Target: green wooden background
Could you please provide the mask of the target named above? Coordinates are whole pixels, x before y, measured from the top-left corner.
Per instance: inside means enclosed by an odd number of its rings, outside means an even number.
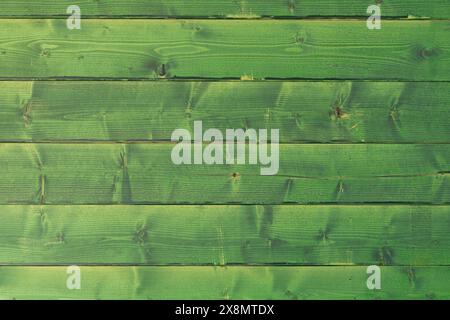
[[[246,0],[107,0],[9,0],[0,2],[0,299],[450,299],[450,0]],[[280,169],[277,176],[260,176],[258,166],[232,165],[200,166],[175,166],[170,160],[172,130],[181,128],[193,131],[193,122],[202,120],[204,128],[280,129]],[[367,30],[367,6],[378,3],[382,12],[382,30]],[[381,266],[382,290],[369,290],[366,285],[368,265]],[[81,266],[81,290],[66,289],[66,266]],[[75,4],[81,6],[81,30],[66,29],[67,7]]]

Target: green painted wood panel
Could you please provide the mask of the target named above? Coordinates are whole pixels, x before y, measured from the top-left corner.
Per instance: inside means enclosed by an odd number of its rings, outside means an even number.
[[[250,0],[243,1],[227,0],[197,0],[193,1],[173,0],[110,0],[101,2],[93,0],[80,0],[75,2],[71,0],[8,0],[1,3],[0,16],[60,16],[65,15],[67,7],[75,3],[81,7],[83,16],[151,16],[178,17],[183,16],[208,17],[247,18],[262,16],[291,17],[327,16],[365,16],[368,5],[379,3],[384,17],[413,17],[450,18],[450,4],[448,0],[430,0],[426,1],[414,0],[391,0],[377,1],[355,0]]]
[[[194,121],[202,121],[205,128],[216,128],[223,131],[228,128],[280,129],[280,143],[305,142],[425,143],[450,143],[450,83],[400,82],[280,82],[274,81],[214,82],[76,81],[5,81],[0,83],[0,142],[81,141],[169,141],[173,130],[180,128],[192,131]]]
[[[450,33],[450,21],[384,21],[382,30],[368,30],[365,21],[319,20],[309,21],[183,20],[84,20],[82,30],[67,30],[65,19],[39,20],[1,19],[0,24],[0,78],[69,78],[76,77],[157,79],[162,78],[254,78],[373,79],[389,79],[419,81],[450,80],[450,45],[448,41]]]
[[[343,267],[210,267],[81,267],[81,290],[70,290],[66,288],[67,275],[65,267],[0,267],[0,298],[7,299],[204,299],[247,299],[274,300],[285,299],[450,299],[450,267],[445,266],[439,267],[381,267],[382,290],[368,290],[366,284],[367,278],[366,267],[347,266]]]
[[[450,145],[441,144],[431,145],[359,144],[355,145],[341,144],[330,144],[280,145],[279,175],[269,176],[260,176],[261,165],[173,165],[170,152],[175,144],[133,144],[129,145],[113,144],[10,144],[0,144],[0,160],[2,175],[0,182],[0,204],[40,204],[100,204],[121,203],[128,204],[159,203],[190,203],[195,204],[218,203],[276,204],[281,203],[362,203],[366,202],[411,203],[450,203]]]
[[[66,0],[7,0],[0,2],[0,299],[423,299],[450,299],[450,146],[449,142],[450,64],[450,0],[381,0],[382,30],[367,30],[366,9],[371,4],[361,0],[204,0],[192,1],[170,0],[82,0],[76,3]],[[277,176],[260,176],[261,165],[174,165],[169,157],[175,144],[167,142],[174,128],[192,129],[195,120],[202,120],[205,128],[281,129],[280,168]],[[368,291],[366,267],[374,264],[382,266],[382,290]],[[82,290],[68,290],[66,265],[82,265]],[[67,7],[75,3],[82,8],[82,30],[67,30]]]
[[[124,206],[120,205],[108,206],[2,206],[0,208],[0,264],[32,264],[36,265],[93,264],[198,265],[263,264],[330,265],[448,265],[450,261],[450,206],[445,206],[370,205],[262,206],[174,206]]]

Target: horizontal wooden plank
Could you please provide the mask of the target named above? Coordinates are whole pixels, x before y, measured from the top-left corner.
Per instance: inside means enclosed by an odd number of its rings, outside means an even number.
[[[20,267],[0,267],[0,298],[5,299],[206,299],[247,299],[270,300],[293,299],[450,299],[450,267],[381,267],[381,290],[368,290],[367,283],[367,267],[200,267],[81,267],[81,290],[70,290],[66,288],[67,276],[66,267]]]
[[[227,128],[246,127],[257,129],[280,129],[280,139],[281,143],[305,142],[448,143],[450,138],[450,83],[398,82],[239,82],[176,82],[60,81],[12,81],[0,82],[0,141],[40,142],[47,141],[169,141],[173,130],[180,128],[192,131],[194,121],[202,121],[206,128],[216,128],[223,131]]]
[[[209,17],[248,18],[262,16],[303,17],[314,16],[365,16],[367,8],[372,2],[361,0],[256,0],[239,1],[227,0],[197,0],[193,1],[173,0],[110,0],[100,3],[94,0],[82,0],[75,3],[81,7],[83,16],[164,16],[177,17],[184,16]],[[383,17],[405,17],[409,16],[439,18],[449,18],[450,4],[447,0],[431,0],[427,1],[415,0],[385,0],[381,2],[382,13]],[[9,0],[2,2],[0,16],[58,16],[65,15],[67,7],[74,4],[73,0]]]
[[[262,165],[256,164],[174,165],[170,155],[175,144],[166,143],[154,144],[7,144],[0,144],[0,165],[2,178],[0,182],[0,204],[100,204],[121,203],[125,204],[166,203],[216,204],[229,203],[264,204],[293,203],[362,203],[366,202],[437,203],[450,203],[450,144],[427,145],[423,144],[416,145],[376,144],[362,145],[332,144],[280,145],[279,160],[279,171],[274,176],[261,176]],[[271,162],[275,168],[277,161]]]
[[[450,265],[450,206],[375,206],[371,205],[355,206],[298,206],[294,205],[284,206],[158,206],[65,206],[53,205],[49,206],[0,206],[0,264],[37,264],[41,265],[78,264],[212,265],[247,264],[347,265],[355,264],[370,265]]]
[[[43,20],[1,19],[0,24],[0,78],[57,78],[61,77],[134,78],[152,79],[169,78],[232,78],[241,79],[285,78],[342,79],[391,79],[419,81],[450,80],[450,21],[384,21],[382,30],[368,30],[365,21],[322,20],[306,21],[291,20],[287,21],[266,20],[258,21],[237,20],[89,20],[83,21],[82,30],[68,30],[64,19]]]

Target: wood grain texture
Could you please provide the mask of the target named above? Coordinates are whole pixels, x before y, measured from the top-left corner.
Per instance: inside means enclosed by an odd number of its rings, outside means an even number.
[[[110,0],[101,2],[93,0],[80,0],[75,3],[81,7],[83,16],[87,17],[94,16],[133,16],[180,17],[184,16],[205,17],[250,18],[262,16],[286,17],[337,16],[366,16],[366,8],[377,1],[353,0],[249,0],[244,1],[226,0],[197,0],[193,1],[173,0]],[[385,0],[380,4],[383,17],[412,17],[450,18],[450,3],[446,0],[431,0],[427,1],[415,0]],[[73,0],[4,0],[1,4],[0,16],[6,17],[11,16],[62,16],[66,14],[66,8],[74,4]]]
[[[450,206],[396,206],[374,205],[280,206],[176,206],[58,206],[4,206],[0,207],[0,264],[68,265],[105,264],[164,265],[222,265],[239,264],[352,265],[448,265],[450,261]]]
[[[278,300],[283,299],[450,299],[450,267],[382,267],[382,290],[368,290],[366,284],[367,278],[366,267],[225,267],[81,267],[81,290],[68,290],[66,286],[67,276],[66,267],[30,267],[0,267],[0,298],[7,299],[186,299],[228,299]]]
[[[130,82],[104,81],[5,81],[0,83],[0,142],[80,141],[169,141],[173,131],[180,128],[192,131],[194,121],[202,121],[205,128],[216,128],[223,131],[229,128],[280,129],[280,143],[305,142],[430,143],[450,143],[450,108],[450,83],[400,82],[232,82]]]
[[[78,0],[5,0],[0,2],[0,299],[450,299],[450,58],[450,0],[382,0],[382,30],[366,29],[366,0],[191,0]],[[260,176],[261,165],[173,165],[171,135],[174,129],[193,131],[193,122],[200,120],[206,128],[281,129],[280,168],[276,176]],[[382,290],[367,290],[367,265],[382,265]],[[77,4],[82,10],[82,30],[67,30],[67,6]],[[81,265],[81,290],[67,290],[67,265]]]
[[[202,204],[242,203],[251,204],[307,203],[362,203],[366,202],[409,203],[450,203],[450,145],[385,145],[381,144],[355,145],[281,145],[278,176],[260,176],[260,165],[173,165],[170,152],[175,144],[159,144],[0,144],[0,160],[2,175],[0,182],[0,204],[109,204],[113,203],[134,204],[157,203],[166,204],[181,203]]]
[[[69,78],[74,77],[159,79],[164,78],[234,78],[239,79],[288,78],[335,79],[389,79],[419,81],[450,81],[450,21],[384,21],[382,30],[368,30],[364,21],[320,20],[309,21],[183,20],[85,20],[81,30],[68,30],[64,19],[44,20],[1,19],[0,24],[0,78]]]

